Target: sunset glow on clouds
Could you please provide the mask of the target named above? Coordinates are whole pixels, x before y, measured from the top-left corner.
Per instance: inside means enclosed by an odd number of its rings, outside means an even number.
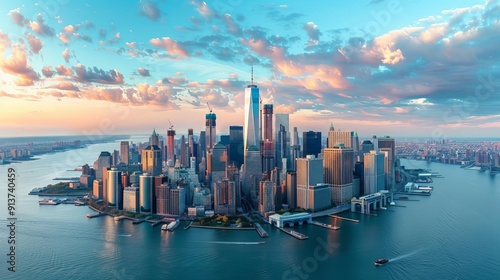
[[[227,133],[229,125],[243,125],[243,92],[250,79],[250,65],[254,65],[255,82],[259,87],[263,102],[273,102],[277,113],[290,113],[291,126],[304,130],[328,131],[330,121],[339,129],[357,130],[360,135],[386,134],[397,136],[500,136],[500,67],[500,0],[438,1],[352,1],[323,1],[312,4],[297,0],[271,4],[265,1],[89,1],[60,1],[54,6],[28,1],[7,1],[0,9],[0,136],[60,134],[79,134],[99,130],[108,133],[148,133],[154,129],[164,134],[171,120],[180,136],[190,128],[202,131],[208,102],[217,115],[218,133]]]

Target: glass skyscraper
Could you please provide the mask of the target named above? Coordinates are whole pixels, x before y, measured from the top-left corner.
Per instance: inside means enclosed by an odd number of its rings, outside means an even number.
[[[244,123],[244,153],[246,154],[249,147],[253,145],[258,149],[260,148],[259,125],[259,88],[255,85],[252,84],[247,86],[245,90],[245,102],[244,106],[245,110]]]

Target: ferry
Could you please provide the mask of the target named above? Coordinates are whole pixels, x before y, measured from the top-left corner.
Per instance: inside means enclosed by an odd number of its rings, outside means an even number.
[[[62,201],[56,198],[57,199],[45,199],[38,201],[39,205],[57,205],[61,203]]]
[[[374,263],[375,266],[381,266],[387,263],[388,261],[389,263],[389,260],[385,258],[381,258],[383,259],[379,259],[376,261]]]
[[[165,228],[169,231],[174,231],[175,229],[179,224],[180,223],[176,220],[177,221],[174,221],[168,224],[169,225]]]

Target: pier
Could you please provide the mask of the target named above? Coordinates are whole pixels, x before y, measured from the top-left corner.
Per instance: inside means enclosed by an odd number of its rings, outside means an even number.
[[[86,217],[88,218],[92,218],[99,217],[107,215],[107,213],[105,213],[99,212],[101,213],[91,214],[87,214]]]
[[[256,230],[261,238],[265,238],[269,237],[269,235],[262,227],[259,223],[254,223],[255,227]]]
[[[344,220],[352,222],[359,223],[359,220],[353,219],[342,217],[335,215],[328,215],[331,217],[336,218],[342,220]]]
[[[331,226],[333,225],[323,223],[316,221],[313,220],[312,224],[320,227],[326,228],[332,230],[337,230],[341,228],[338,226]]]
[[[300,240],[304,240],[309,238],[309,237],[303,234],[293,230],[289,228],[277,228],[280,230]]]

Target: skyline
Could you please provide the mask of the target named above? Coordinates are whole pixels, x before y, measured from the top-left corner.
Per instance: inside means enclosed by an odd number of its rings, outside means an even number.
[[[312,130],[326,132],[331,121],[337,130],[358,130],[360,135],[425,136],[436,138],[477,136],[499,137],[500,119],[500,71],[494,60],[500,58],[500,1],[449,1],[412,3],[408,1],[378,0],[343,3],[339,8],[324,0],[313,7],[298,1],[276,3],[233,1],[228,4],[221,1],[139,1],[120,6],[118,1],[85,3],[61,0],[51,7],[24,1],[6,2],[0,10],[0,73],[2,80],[0,91],[0,112],[2,136],[59,135],[88,134],[101,131],[107,134],[146,134],[155,129],[165,136],[170,120],[180,134],[187,134],[187,129],[203,130],[208,101],[217,117],[217,134],[228,133],[229,125],[243,125],[245,88],[250,82],[250,64],[254,65],[255,83],[259,88],[263,103],[274,103],[274,113],[290,113],[290,128],[297,126],[300,132]]]

